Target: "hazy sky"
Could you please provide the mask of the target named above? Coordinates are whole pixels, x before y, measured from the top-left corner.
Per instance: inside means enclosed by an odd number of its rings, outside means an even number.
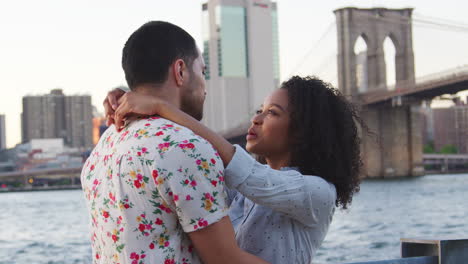
[[[95,105],[102,111],[101,103],[107,91],[113,87],[126,84],[120,65],[121,50],[126,40],[132,32],[144,23],[151,20],[164,20],[177,24],[193,35],[200,45],[201,39],[201,4],[201,0],[182,0],[178,1],[148,0],[135,1],[109,0],[92,1],[88,0],[72,1],[55,0],[27,1],[12,1],[0,0],[0,83],[2,94],[0,98],[0,114],[6,114],[7,136],[7,144],[10,148],[20,141],[21,137],[20,127],[21,99],[23,95],[48,93],[52,88],[62,88],[66,94],[91,94]],[[363,0],[358,1],[340,0],[316,1],[306,0],[278,0],[280,55],[281,76],[283,80],[292,74],[316,74],[331,81],[336,80],[336,40],[334,9],[349,6],[364,7],[415,8],[415,16],[433,17],[461,22],[468,26],[466,15],[468,8],[468,1],[450,0],[379,1]],[[468,32],[457,33],[414,25],[414,43],[416,67],[416,75],[421,76],[468,64]]]

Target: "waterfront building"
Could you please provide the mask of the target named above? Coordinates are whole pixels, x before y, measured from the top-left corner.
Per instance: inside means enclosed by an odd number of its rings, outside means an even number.
[[[216,131],[228,136],[225,132],[229,131],[232,135],[245,133],[246,129],[255,110],[261,105],[265,96],[278,87],[280,75],[279,62],[278,27],[277,3],[266,0],[210,0],[202,5],[203,37],[203,54],[206,65],[207,93],[203,122]]]

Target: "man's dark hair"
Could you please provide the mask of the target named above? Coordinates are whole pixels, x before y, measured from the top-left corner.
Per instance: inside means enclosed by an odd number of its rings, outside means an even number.
[[[176,59],[183,59],[191,71],[193,62],[199,55],[195,41],[191,35],[181,28],[171,23],[160,21],[151,21],[143,25],[130,36],[123,49],[122,60],[122,67],[125,73],[125,76],[130,89],[134,89],[137,85],[146,84],[162,84],[167,80],[169,67]]]
[[[370,132],[358,114],[357,108],[350,102],[337,90],[330,85],[315,77],[304,77],[294,76],[281,84],[281,88],[287,90],[288,94],[291,121],[289,130],[292,138],[292,154],[290,166],[298,167],[302,174],[318,176],[334,184],[337,191],[337,198],[336,205],[346,209],[351,202],[354,194],[359,191],[360,177],[362,170],[362,162],[360,148],[360,137],[358,131],[358,125],[366,132]]]

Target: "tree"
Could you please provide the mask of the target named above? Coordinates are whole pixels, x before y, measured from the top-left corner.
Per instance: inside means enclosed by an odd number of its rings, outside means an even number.
[[[433,141],[429,141],[428,143],[424,145],[423,149],[423,153],[427,154],[431,154],[435,153],[434,143]]]
[[[439,153],[444,154],[457,154],[458,152],[457,148],[453,145],[447,145],[443,146],[440,150]]]

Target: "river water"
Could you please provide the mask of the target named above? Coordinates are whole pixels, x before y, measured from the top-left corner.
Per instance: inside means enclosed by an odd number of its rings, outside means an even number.
[[[337,210],[326,239],[313,262],[322,264],[391,259],[399,257],[400,238],[468,238],[468,173],[458,175],[434,175],[422,177],[393,180],[366,180],[361,186],[361,192],[355,196],[351,207],[347,211]],[[62,191],[9,193],[0,193],[0,264],[14,263],[25,264],[91,263],[91,254],[88,231],[88,216],[81,190]]]

